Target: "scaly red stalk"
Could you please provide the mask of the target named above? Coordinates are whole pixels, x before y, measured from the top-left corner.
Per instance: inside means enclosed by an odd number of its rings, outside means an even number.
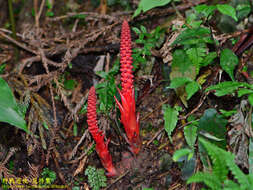
[[[89,131],[93,137],[96,143],[96,151],[98,154],[102,163],[102,164],[107,171],[108,172],[106,175],[111,177],[117,175],[117,173],[115,167],[114,167],[112,162],[112,158],[108,150],[108,146],[109,140],[106,141],[108,142],[104,142],[104,136],[103,132],[99,129],[97,123],[96,104],[96,94],[94,86],[90,88],[88,99],[87,114],[87,119],[88,127]]]
[[[131,52],[132,54],[131,45],[131,40],[130,29],[127,21],[124,21],[122,25],[121,35],[120,54],[120,60],[121,66],[120,70],[121,72],[121,83],[122,89],[119,93],[121,98],[121,103],[114,97],[117,104],[120,110],[121,114],[121,121],[124,126],[127,137],[128,142],[130,145],[130,150],[135,154],[139,153],[141,147],[141,143],[139,135],[139,119],[138,114],[136,117],[135,104],[135,95],[133,83],[133,77],[134,79],[132,68],[133,70]]]

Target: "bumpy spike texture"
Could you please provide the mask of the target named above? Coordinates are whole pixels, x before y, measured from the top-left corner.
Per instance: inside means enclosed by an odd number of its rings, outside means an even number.
[[[122,25],[121,36],[120,53],[120,57],[121,69],[120,67],[121,75],[121,81],[122,89],[119,93],[121,98],[121,103],[115,98],[117,104],[120,110],[121,114],[121,121],[124,126],[127,137],[128,142],[130,145],[130,149],[134,154],[138,154],[140,150],[141,146],[141,143],[139,135],[139,119],[137,115],[136,117],[135,104],[135,96],[133,82],[133,77],[134,79],[132,68],[133,70],[131,52],[132,54],[131,45],[131,40],[130,29],[127,21],[124,21]]]
[[[96,94],[94,86],[90,88],[88,99],[87,114],[87,120],[89,132],[90,132],[93,138],[96,143],[96,151],[98,154],[101,160],[102,164],[107,171],[107,173],[106,175],[111,177],[117,175],[117,173],[115,167],[114,167],[112,162],[112,158],[108,150],[108,146],[109,140],[106,141],[108,142],[104,142],[104,136],[103,132],[99,129],[97,123],[96,104]]]
[[[122,26],[121,35],[120,52],[120,56],[121,70],[120,68],[121,73],[121,77],[122,93],[123,95],[132,93],[133,85],[133,79],[134,77],[132,73],[133,66],[132,65],[132,60],[131,53],[132,55],[131,44],[131,40],[130,29],[128,24],[127,21],[124,20]]]

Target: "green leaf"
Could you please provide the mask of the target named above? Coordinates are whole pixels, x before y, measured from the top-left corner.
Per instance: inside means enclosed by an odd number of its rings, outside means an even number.
[[[91,166],[88,166],[85,171],[85,176],[86,174],[88,176],[88,180],[89,184],[92,188],[94,190],[98,190],[102,187],[106,187],[107,183],[106,185],[107,180],[103,169],[97,169]]]
[[[195,174],[187,180],[187,184],[189,184],[195,182],[202,182],[213,190],[221,190],[221,183],[218,177],[213,174],[209,173],[208,173],[199,172]]]
[[[188,158],[186,159],[190,160],[191,159],[193,155],[193,151],[192,150],[187,148],[182,148],[184,149],[180,149],[176,151],[173,155],[173,159],[175,162],[180,161],[181,158],[188,155]]]
[[[147,30],[145,26],[141,25],[140,28],[142,32],[143,33],[147,33]]]
[[[163,6],[171,2],[171,0],[154,0],[156,1],[152,0],[141,0],[136,11],[134,13],[133,17],[134,17],[138,16],[141,12],[141,11],[145,12],[151,9],[156,7]]]
[[[3,74],[5,71],[6,64],[1,64],[0,67],[0,74]]]
[[[113,66],[108,72],[100,71],[96,73],[96,74],[105,79],[103,82],[96,84],[96,91],[98,95],[100,103],[99,106],[99,110],[97,111],[108,112],[115,104],[114,97],[117,92],[117,90],[115,82],[115,75],[118,73],[119,69],[119,61],[116,61]]]
[[[141,32],[137,27],[132,27],[131,29],[137,34],[139,35]]]
[[[248,16],[248,15],[251,11],[251,7],[249,2],[248,4],[240,4],[236,6],[237,16],[238,19],[242,19]]]
[[[206,66],[210,64],[210,62],[211,64],[213,60],[217,57],[217,53],[215,52],[212,52],[208,53],[209,54],[205,57],[204,58],[204,59],[200,65],[201,66]]]
[[[249,168],[249,173],[252,174],[253,174],[253,139],[251,136],[249,139],[249,154],[248,158]]]
[[[240,169],[235,163],[235,158],[234,160],[235,156],[230,152],[227,152],[223,150],[220,150],[220,151],[225,158],[226,156],[226,164],[231,171],[234,176],[234,178],[238,180],[238,181],[241,185],[242,186],[247,187],[245,188],[241,188],[243,189],[247,189],[251,188],[250,186],[250,182],[249,182],[247,177]]]
[[[171,81],[170,86],[167,88],[170,88],[175,89],[184,85],[189,82],[193,82],[192,79],[185,77],[176,77],[178,78],[173,78]]]
[[[203,133],[204,134],[206,133],[211,135],[222,141],[218,141],[218,142],[213,140],[210,142],[212,142],[219,146],[224,147],[226,146],[226,126],[228,121],[221,115],[217,113],[218,112],[214,109],[207,109],[206,111],[205,109],[204,115],[200,118],[199,123],[198,131]]]
[[[189,100],[200,88],[199,84],[195,81],[191,81],[193,82],[188,83],[185,88],[186,90],[187,96],[187,100]]]
[[[0,122],[6,122],[12,125],[24,130],[24,131],[28,132],[27,129],[26,123],[24,119],[24,116],[18,106],[11,90],[7,83],[0,77]]]
[[[253,94],[251,94],[248,96],[248,100],[252,107],[253,105]]]
[[[181,81],[174,81],[175,78],[179,78],[181,77],[186,78],[190,78],[185,80],[189,80],[188,81],[191,82],[190,80],[195,80],[196,76],[196,67],[191,61],[184,50],[180,49],[178,50],[176,50],[173,54],[173,58],[170,75],[170,81],[175,84],[176,83]],[[184,85],[183,86],[176,89],[175,90],[177,95],[181,100],[186,107],[187,107],[187,96]],[[182,81],[180,82],[184,83],[184,81]],[[181,79],[177,79],[175,80],[179,80]],[[173,84],[172,83],[172,85],[173,88]]]
[[[226,110],[221,109],[218,111],[222,113],[221,114],[225,117],[229,117],[237,113],[237,110],[230,110],[228,111]]]
[[[54,16],[54,12],[50,11],[47,11],[46,14],[47,17],[53,17]]]
[[[48,9],[52,9],[53,7],[53,3],[52,3],[48,0],[46,0],[46,5]]]
[[[41,173],[41,177],[44,178],[49,178],[49,182],[48,180],[47,184],[52,184],[56,179],[56,173],[48,168],[43,168],[43,171]],[[42,184],[44,183],[40,184],[40,185],[44,185]]]
[[[200,131],[199,134],[203,135],[205,137],[210,140],[219,141],[225,140],[224,139],[220,139],[209,133],[204,131]]]
[[[215,90],[215,95],[218,96],[222,96],[233,93],[236,90],[240,87],[246,86],[246,87],[249,85],[240,82],[232,81],[227,81],[223,82],[219,84],[211,86],[206,89],[206,91]]]
[[[195,48],[191,48],[186,51],[187,54],[191,60],[194,64],[199,65],[203,60],[203,58],[206,54],[206,49],[201,47],[193,47]]]
[[[72,18],[80,19],[84,19],[88,16],[84,14],[78,14],[71,17]]]
[[[190,124],[190,125],[184,127],[184,136],[188,145],[192,148],[194,148],[195,142],[196,142],[197,134],[197,127],[194,125]]]
[[[211,6],[204,4],[203,5],[199,5],[193,8],[198,12],[196,13],[203,14],[204,14],[205,17],[209,17],[208,16],[213,14],[215,9],[216,9],[216,6],[212,5]]]
[[[224,189],[222,190],[240,190],[241,188],[238,184],[230,180],[225,180],[224,185]]]
[[[236,18],[236,13],[235,9],[231,6],[227,4],[219,4],[217,5],[216,5],[218,10],[223,14],[230,16],[236,21],[238,21],[237,16]]]
[[[199,141],[205,148],[212,161],[212,173],[216,176],[218,177],[220,182],[223,182],[227,177],[228,172],[229,172],[227,167],[225,163],[225,162],[228,158],[227,157],[226,151],[216,146],[203,138],[199,138]]]
[[[243,89],[239,89],[238,92],[238,97],[240,97],[247,94],[253,94],[253,89],[249,89],[241,88]]]
[[[179,72],[181,72],[183,74],[188,71],[189,71],[190,67],[194,65],[189,58],[184,50],[178,49],[173,53],[173,55],[172,68],[173,70],[176,66],[179,70]]]
[[[141,39],[137,39],[135,42],[138,44],[143,44],[145,41]]]
[[[223,49],[225,50],[222,50],[220,58],[220,64],[223,70],[229,74],[230,78],[234,81],[234,78],[233,73],[235,68],[239,61],[237,56],[234,54],[232,50],[228,49]]]
[[[210,29],[201,27],[197,28],[193,28],[193,29],[188,28],[181,32],[176,39],[172,44],[173,45],[191,45],[203,43],[213,43],[213,41],[210,36]]]
[[[140,15],[142,11],[142,7],[138,6],[138,7],[135,11],[132,17],[133,18],[139,15],[139,13]]]
[[[235,160],[235,155],[218,147],[201,137],[199,139],[200,144],[199,145],[199,149],[202,145],[204,147],[208,154],[211,159],[212,163],[210,170],[212,172],[199,172],[192,176],[187,182],[188,184],[194,182],[202,182],[209,187],[214,190],[218,189],[219,190],[223,189],[228,190],[241,190],[252,189],[253,181],[253,175],[251,174],[247,175],[236,165]],[[229,173],[229,177],[232,173],[234,177],[231,177],[227,178]],[[233,181],[228,179],[234,178],[233,179]],[[230,169],[231,173],[231,174],[229,172]]]
[[[68,90],[73,90],[75,87],[77,83],[75,80],[71,79],[69,80],[65,80],[64,83],[64,88]]]
[[[73,129],[73,135],[76,137],[78,134],[77,124],[75,123],[74,122]]]
[[[165,122],[164,124],[165,130],[167,133],[169,137],[170,138],[171,138],[171,134],[175,128],[178,120],[178,115],[179,113],[177,109],[176,108],[172,108],[168,105],[163,105],[164,118]]]
[[[202,20],[198,20],[197,15],[198,14],[192,13],[186,16],[186,20],[187,24],[193,28],[199,28],[201,25],[203,21]]]

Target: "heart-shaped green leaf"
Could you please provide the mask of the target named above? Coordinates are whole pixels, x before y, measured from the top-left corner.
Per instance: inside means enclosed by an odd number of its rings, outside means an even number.
[[[21,111],[20,111],[12,92],[6,81],[1,78],[0,79],[0,122],[5,122],[24,130],[25,131],[27,132],[27,127],[26,123],[24,119],[24,116]]]

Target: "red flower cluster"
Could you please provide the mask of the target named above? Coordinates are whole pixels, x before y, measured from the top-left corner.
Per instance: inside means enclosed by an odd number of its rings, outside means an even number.
[[[96,143],[96,151],[98,154],[104,167],[108,172],[106,175],[109,176],[113,176],[117,175],[117,173],[115,167],[114,167],[112,162],[112,158],[108,150],[108,146],[109,140],[106,141],[108,142],[104,142],[104,136],[103,132],[99,129],[97,123],[96,104],[96,95],[94,86],[90,88],[88,99],[87,114],[87,119],[88,127],[89,131],[93,137]]]
[[[121,75],[121,79],[122,91],[118,90],[121,98],[121,103],[114,97],[119,108],[121,113],[121,121],[124,126],[127,137],[127,140],[130,145],[130,149],[134,154],[138,154],[140,150],[141,146],[141,142],[139,134],[139,115],[136,116],[135,97],[135,93],[133,83],[133,77],[134,79],[132,68],[133,70],[131,52],[132,54],[131,45],[131,40],[130,29],[127,21],[123,21],[121,36],[120,53],[120,57],[121,69],[120,67]],[[104,142],[104,136],[103,132],[99,129],[97,125],[96,104],[96,97],[95,88],[91,87],[89,92],[88,101],[87,114],[87,118],[88,128],[94,139],[96,143],[96,150],[98,154],[105,169],[108,171],[107,176],[113,176],[117,175],[116,169],[113,165],[111,156],[108,150],[108,146],[109,140],[106,142]]]
[[[135,95],[133,83],[133,78],[134,78],[132,69],[133,69],[132,63],[132,59],[131,54],[132,54],[131,45],[131,40],[130,29],[127,21],[124,21],[122,25],[121,36],[120,53],[120,57],[121,69],[120,67],[121,75],[121,81],[122,89],[119,93],[121,98],[121,102],[122,104],[115,98],[117,104],[120,110],[121,114],[121,121],[124,126],[126,134],[128,139],[128,143],[130,144],[130,149],[134,154],[138,154],[140,150],[141,146],[141,143],[139,135],[139,118],[136,114],[135,105]]]

